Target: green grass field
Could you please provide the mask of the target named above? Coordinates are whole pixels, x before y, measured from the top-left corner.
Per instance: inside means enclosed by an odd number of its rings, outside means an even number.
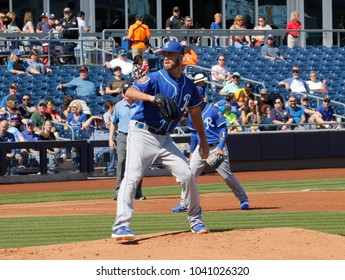
[[[84,241],[110,238],[111,226],[114,220],[114,215],[99,215],[87,216],[83,216],[0,218],[0,249],[8,248],[34,246]],[[324,212],[304,212],[261,210],[254,210],[250,211],[218,212],[203,212],[205,222],[212,231],[246,228],[293,227],[315,230],[328,233],[345,235],[345,211],[335,212],[330,211]],[[16,194],[0,195],[0,205],[10,204],[42,202],[47,201],[60,201],[111,198],[114,194],[112,189],[84,191],[72,191],[44,193]],[[315,180],[277,181],[242,183],[247,192],[254,191],[269,191],[328,190],[336,190],[341,191],[345,190],[345,179],[319,179]],[[185,214],[139,214],[135,213],[132,229],[136,234],[152,233],[165,231],[190,230]],[[145,196],[158,196],[179,195],[180,188],[173,186],[163,187],[145,187]],[[215,193],[228,192],[228,188],[221,184],[207,184],[199,186],[200,193]]]

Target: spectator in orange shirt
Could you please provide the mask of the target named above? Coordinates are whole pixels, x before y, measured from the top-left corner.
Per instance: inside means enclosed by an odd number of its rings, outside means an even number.
[[[184,48],[184,54],[182,58],[182,66],[184,67],[188,65],[195,65],[199,62],[200,58],[198,56],[195,52],[195,51],[189,48],[187,42],[188,41],[182,41],[181,44]]]
[[[144,23],[144,16],[140,15],[136,15],[136,22],[129,27],[128,35],[124,37],[123,36],[123,40],[131,40],[132,57],[134,58],[137,55],[141,55],[142,59],[144,56],[151,34],[150,36],[150,31],[149,27],[145,24]]]
[[[289,32],[288,30],[301,30],[302,28],[301,22],[299,20],[299,14],[297,11],[293,11],[291,14],[291,21],[287,24],[286,29],[288,32],[287,42],[287,46],[290,48],[294,48],[293,47],[298,45],[299,41],[299,32],[293,31],[295,32]]]

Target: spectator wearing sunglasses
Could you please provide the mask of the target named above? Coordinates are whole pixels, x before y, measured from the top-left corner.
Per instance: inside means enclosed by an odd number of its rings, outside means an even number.
[[[294,66],[292,70],[292,77],[279,82],[278,85],[284,86],[287,91],[289,91],[297,93],[309,93],[310,91],[309,87],[306,82],[300,78],[300,70],[301,70],[299,66]]]
[[[221,84],[227,81],[231,81],[232,79],[232,77],[228,68],[225,64],[226,63],[226,59],[225,55],[219,55],[217,61],[218,62],[216,65],[212,66],[211,72],[212,74],[212,81],[214,82],[221,83]]]
[[[327,81],[326,79],[322,80],[322,82],[317,80],[317,72],[313,70],[309,73],[310,80],[306,81],[307,85],[308,84],[310,91],[310,93],[320,92],[326,94],[329,92],[326,89],[326,85]]]
[[[236,72],[234,72],[232,76],[232,80],[231,82],[226,84],[220,91],[219,94],[223,96],[225,96],[230,93],[234,93],[237,90],[244,87],[244,83],[241,80],[241,78],[240,73]]]
[[[323,102],[322,105],[318,106],[316,109],[316,111],[320,113],[324,122],[330,122],[335,124],[326,124],[325,127],[326,128],[342,129],[341,124],[338,124],[334,115],[334,110],[332,106],[330,105],[331,103],[331,97],[328,95],[327,95],[323,98]]]
[[[275,43],[275,38],[273,34],[268,34],[267,37],[267,42],[261,49],[261,53],[263,57],[272,61],[275,60],[285,60],[283,56],[282,56],[279,48]]]
[[[266,23],[265,17],[261,16],[258,19],[258,25],[255,26],[253,30],[272,30],[271,26],[270,25]],[[258,35],[254,35],[250,38],[252,38],[252,44],[255,46],[259,46],[264,44],[265,36],[262,34]]]
[[[234,45],[235,47],[240,48],[245,45],[250,47],[252,46],[250,36],[246,35],[245,36],[241,35],[234,35],[236,36],[231,35],[230,38],[230,45]],[[242,15],[237,15],[234,20],[234,22],[232,26],[231,25],[230,30],[247,30],[247,29],[244,24],[244,19]]]
[[[292,129],[297,130],[305,130],[304,123],[306,123],[306,119],[304,111],[300,106],[297,106],[297,99],[294,95],[290,95],[289,99],[288,100],[288,106],[286,107],[290,113],[293,119],[293,123],[297,124],[301,124],[299,125],[293,126]]]
[[[274,107],[270,112],[270,118],[272,121],[272,123],[277,125],[277,130],[283,130],[281,131],[291,130],[291,125],[289,124],[293,123],[293,119],[290,113],[284,106],[283,102],[281,98],[276,98],[274,101]]]
[[[297,105],[299,106],[303,109],[306,117],[306,122],[311,123],[318,123],[317,128],[325,128],[322,124],[324,123],[321,113],[317,111],[310,107],[309,102],[309,97],[306,95],[302,95],[301,100],[301,105]],[[310,128],[308,127],[310,126],[306,126],[306,129]]]

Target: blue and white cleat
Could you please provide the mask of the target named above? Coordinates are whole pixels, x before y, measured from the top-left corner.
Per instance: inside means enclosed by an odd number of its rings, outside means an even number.
[[[248,201],[244,200],[246,201],[242,201],[240,204],[241,211],[242,210],[248,210],[249,209],[249,205]]]
[[[174,213],[185,212],[187,211],[187,207],[186,209],[185,207],[181,205],[177,205],[176,207],[172,208],[172,212]]]
[[[203,224],[197,224],[193,226],[191,230],[193,233],[200,234],[205,234],[209,232],[209,229]]]
[[[113,231],[111,237],[116,239],[118,241],[131,241],[135,239],[135,234],[128,228],[124,226],[120,228]]]

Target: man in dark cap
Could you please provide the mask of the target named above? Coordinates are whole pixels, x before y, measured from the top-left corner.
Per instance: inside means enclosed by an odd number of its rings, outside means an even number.
[[[63,33],[62,34],[63,39],[78,39],[79,35],[77,17],[73,16],[72,12],[70,8],[66,7],[63,12],[63,18],[60,19],[55,29]],[[71,55],[70,56],[63,59],[64,63],[67,64],[76,64],[76,59],[74,55],[74,49],[77,45],[77,43],[71,42],[67,42],[69,43],[65,43],[65,51],[71,53]]]
[[[253,91],[253,84],[250,82],[246,82],[244,88],[241,88],[235,91],[236,100],[239,106],[239,110],[242,110],[244,107],[245,102],[249,99],[255,100],[255,96],[252,91]]]
[[[130,40],[131,42],[132,56],[134,59],[136,55],[141,55],[142,58],[144,58],[145,51],[149,44],[150,35],[150,31],[149,27],[145,24],[144,23],[144,16],[142,15],[137,15],[136,18],[136,22],[129,27],[128,35],[124,37],[123,36],[123,40]]]
[[[184,18],[180,16],[180,11],[179,7],[175,6],[173,9],[173,15],[167,19],[166,24],[166,29],[181,29],[184,23]]]
[[[41,20],[41,21],[38,22],[36,26],[36,33],[42,33],[42,27],[44,24],[45,23],[48,21],[48,13],[42,13],[41,18],[40,16]]]

